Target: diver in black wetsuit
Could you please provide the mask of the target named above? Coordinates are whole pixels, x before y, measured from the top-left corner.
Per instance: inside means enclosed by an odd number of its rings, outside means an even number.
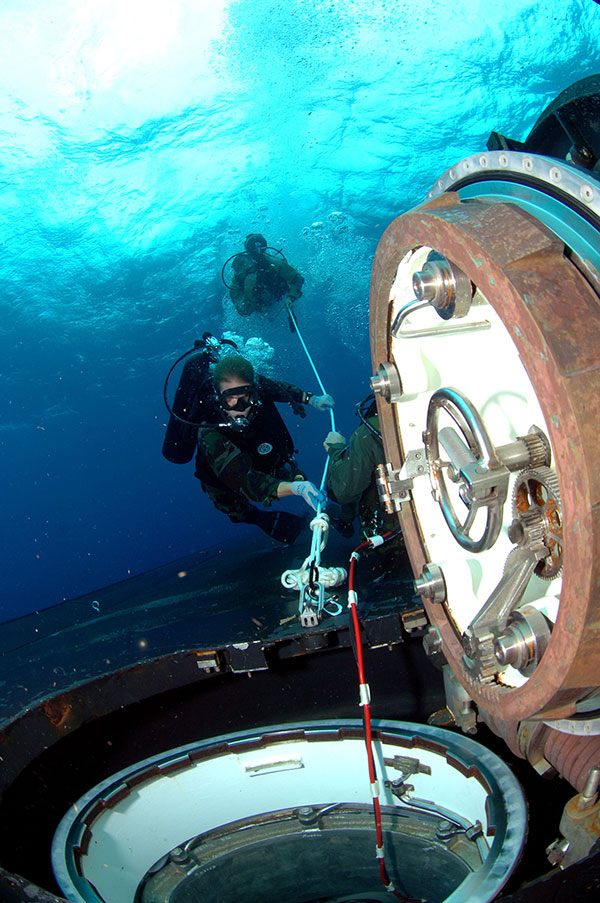
[[[294,495],[301,497],[315,510],[317,502],[323,500],[321,493],[299,472],[295,459],[293,441],[274,403],[287,401],[298,416],[305,416],[304,404],[325,412],[335,404],[330,396],[315,396],[291,384],[256,375],[250,362],[239,355],[231,355],[222,359],[215,367],[213,377],[224,422],[203,424],[198,430],[198,451],[196,459],[196,475],[217,509],[227,514],[233,522],[254,523],[278,541],[293,543],[305,520],[287,512],[264,512],[252,502],[268,507],[278,499]]]
[[[263,511],[250,502],[270,507],[272,500],[298,494],[313,508],[319,496],[317,489],[299,473],[294,457],[293,440],[273,402],[288,402],[296,414],[305,417],[304,404],[325,411],[335,404],[330,395],[316,396],[291,384],[256,375],[250,362],[237,354],[220,359],[221,343],[206,333],[202,343],[196,343],[195,353],[185,365],[175,397],[163,445],[163,456],[177,464],[191,461],[197,441],[196,475],[217,509],[227,514],[233,522],[253,523],[278,541],[293,543],[305,519],[283,511]]]

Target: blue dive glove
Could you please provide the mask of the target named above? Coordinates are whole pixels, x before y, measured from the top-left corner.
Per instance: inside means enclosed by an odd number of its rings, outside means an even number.
[[[338,432],[330,431],[327,436],[323,443],[326,452],[328,452],[330,447],[334,445],[341,445],[346,446],[346,440],[344,436]]]
[[[324,411],[335,408],[335,403],[333,397],[328,394],[320,396],[312,395],[309,399],[308,404],[317,410]]]
[[[313,510],[317,511],[317,503],[325,501],[325,494],[319,490],[309,481],[295,481],[290,484],[292,493],[303,498],[306,502]]]

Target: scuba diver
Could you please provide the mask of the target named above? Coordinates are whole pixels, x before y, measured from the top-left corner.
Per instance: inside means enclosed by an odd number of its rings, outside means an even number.
[[[323,444],[329,458],[327,489],[328,496],[341,506],[336,528],[345,536],[352,535],[354,518],[358,515],[361,532],[368,537],[390,531],[399,532],[397,516],[387,514],[380,504],[375,477],[377,465],[385,463],[381,434],[379,430],[379,421],[373,396],[369,395],[357,407],[357,414],[362,422],[352,435],[348,446],[343,435],[337,432],[329,432]],[[386,553],[404,545],[400,533],[397,538],[387,543],[385,547]]]
[[[303,498],[313,510],[323,498],[319,490],[298,471],[292,438],[274,402],[289,403],[297,415],[305,417],[304,404],[324,412],[334,407],[334,400],[330,395],[316,396],[293,385],[255,374],[252,364],[240,355],[226,355],[215,365],[212,378],[216,393],[215,400],[220,413],[220,421],[204,423],[199,426],[195,475],[217,509],[227,514],[232,522],[255,524],[274,539],[289,544],[293,543],[305,522],[305,518],[283,511],[274,512],[258,509],[252,502],[268,507],[278,499],[294,495]]]
[[[282,252],[267,247],[266,239],[261,234],[251,233],[246,238],[244,246],[245,250],[234,255],[224,264],[222,271],[223,282],[229,290],[231,299],[239,314],[247,317],[254,312],[264,312],[285,297],[288,309],[301,295],[304,279],[299,273],[286,259]],[[225,267],[230,260],[233,272],[231,283],[226,283],[224,275]]]

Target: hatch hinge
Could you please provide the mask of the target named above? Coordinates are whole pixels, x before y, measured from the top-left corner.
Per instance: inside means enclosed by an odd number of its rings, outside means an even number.
[[[428,473],[426,455],[424,447],[409,451],[401,468],[396,469],[389,463],[378,465],[376,469],[376,482],[380,501],[388,514],[400,513],[403,502],[410,501],[414,478]]]

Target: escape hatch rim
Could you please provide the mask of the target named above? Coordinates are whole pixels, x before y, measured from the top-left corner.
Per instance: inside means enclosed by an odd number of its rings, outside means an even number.
[[[244,768],[245,793],[252,784],[260,790],[260,801],[244,813],[227,802],[227,796],[213,790],[225,786],[219,779],[208,787],[206,798],[214,801],[219,813],[212,815],[214,825],[225,824],[237,817],[254,814],[282,807],[281,789],[288,782],[288,795],[283,801],[284,806],[329,799],[327,793],[346,795],[365,803],[371,800],[364,753],[362,721],[338,720],[274,726],[215,737],[184,746],[141,762],[110,777],[83,795],[60,822],[52,847],[52,865],[62,892],[75,903],[131,899],[147,869],[160,858],[156,844],[148,851],[133,885],[123,890],[124,897],[108,896],[105,889],[94,884],[100,861],[115,839],[111,836],[102,849],[99,825],[116,814],[123,825],[123,812],[141,796],[145,784],[152,789],[162,784],[171,792],[175,782],[192,773],[202,776],[201,765],[228,767],[228,780],[235,769]],[[460,816],[472,820],[474,810],[479,813],[490,850],[481,868],[471,874],[445,899],[450,903],[491,900],[504,885],[520,857],[527,830],[527,809],[520,786],[507,765],[496,755],[469,738],[433,726],[383,720],[375,723],[375,745],[380,781],[384,776],[386,754],[403,754],[433,762],[437,773],[461,783],[462,789],[457,795],[441,782],[435,797],[441,807],[458,798],[470,811]],[[432,786],[425,781],[427,774],[410,776],[417,797],[430,799]],[[265,777],[272,773],[277,806],[268,804]],[[336,770],[325,768],[319,757],[334,750]],[[181,810],[178,814],[179,841],[200,832],[181,827]],[[307,786],[292,788],[288,779],[300,776]],[[88,868],[90,849],[100,855],[92,868]],[[395,801],[388,788],[382,798],[384,806]],[[161,853],[167,852],[177,844],[165,839]],[[144,823],[135,842],[148,833]],[[123,887],[123,873],[118,874],[119,887]],[[203,830],[196,817],[191,823]],[[163,831],[166,813],[161,813]]]

